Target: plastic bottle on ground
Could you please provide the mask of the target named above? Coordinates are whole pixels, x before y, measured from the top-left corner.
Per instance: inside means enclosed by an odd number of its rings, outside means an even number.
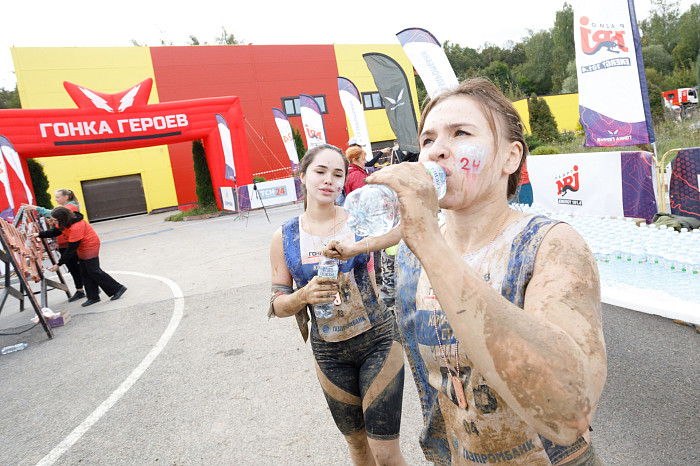
[[[0,354],[4,355],[17,351],[23,350],[24,349],[28,346],[27,343],[21,343],[5,347],[0,350]]]

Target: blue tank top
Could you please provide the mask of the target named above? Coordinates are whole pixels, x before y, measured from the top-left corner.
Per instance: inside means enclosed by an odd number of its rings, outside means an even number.
[[[420,442],[427,459],[437,464],[492,463],[519,458],[533,464],[556,463],[587,445],[582,436],[572,445],[560,446],[541,436],[524,424],[488,385],[474,367],[463,367],[466,379],[463,383],[467,390],[468,409],[459,411],[454,393],[441,386],[435,386],[435,362],[423,359],[428,355],[439,354],[432,314],[417,305],[425,277],[421,278],[421,264],[405,244],[401,243],[397,253],[396,301],[397,319],[407,355],[418,390],[424,421]],[[500,282],[500,294],[522,309],[526,289],[532,275],[536,253],[544,235],[558,222],[540,215],[529,218],[525,217],[506,229],[513,229],[503,241],[511,241],[508,253],[493,265],[499,278],[494,281],[496,288]],[[455,428],[460,433],[468,427],[466,435],[483,431],[498,435],[499,422],[507,422],[509,428],[522,429],[516,436],[524,439],[521,443],[508,450],[488,451],[477,444],[477,448],[452,448],[457,440]],[[447,346],[455,343],[451,331],[442,311],[438,311],[438,319],[442,321],[443,345]],[[459,451],[460,458],[452,458],[453,451]],[[454,425],[458,420],[460,427]],[[444,413],[440,403],[444,404]]]
[[[334,318],[323,319],[320,329],[313,311],[311,313],[311,331],[312,339],[334,342],[347,340],[393,317],[391,313],[377,297],[367,267],[370,257],[366,254],[361,254],[346,261],[342,261],[339,266],[338,279],[340,291],[341,304],[335,306]],[[353,235],[347,224],[332,237],[323,238],[310,235],[301,229],[299,216],[284,223],[282,227],[284,256],[287,267],[297,287],[300,288],[307,285],[317,274],[318,263],[323,240],[336,239],[343,241],[358,241],[360,237]]]

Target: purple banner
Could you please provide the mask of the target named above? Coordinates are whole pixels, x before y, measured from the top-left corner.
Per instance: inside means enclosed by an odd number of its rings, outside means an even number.
[[[239,211],[251,210],[251,206],[250,199],[248,195],[248,190],[247,186],[241,186],[237,188],[238,204]]]
[[[682,216],[695,218],[700,220],[700,148],[697,147],[680,150],[673,163],[672,175],[669,184],[669,194],[672,214]]]
[[[648,130],[646,121],[630,123],[618,121],[596,112],[583,106],[579,106],[580,120],[586,134],[585,147],[612,147],[630,145],[645,144],[650,143]]]
[[[652,154],[645,152],[621,152],[621,161],[622,195],[624,214],[625,217],[643,218],[649,223],[657,212],[656,200],[653,183],[654,170],[655,170]]]

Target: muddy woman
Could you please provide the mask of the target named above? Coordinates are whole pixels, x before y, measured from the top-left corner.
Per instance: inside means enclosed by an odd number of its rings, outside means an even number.
[[[399,444],[404,374],[404,354],[399,338],[395,319],[378,298],[373,275],[374,266],[369,253],[365,252],[340,263],[337,280],[317,277],[317,268],[327,243],[334,240],[346,243],[358,240],[346,224],[346,212],[334,203],[345,183],[349,162],[337,146],[321,145],[308,150],[300,163],[300,179],[305,192],[305,209],[304,214],[285,223],[273,236],[270,250],[272,294],[269,316],[282,317],[295,316],[305,340],[308,336],[309,308],[316,304],[335,302],[333,317],[318,319],[311,311],[311,346],[315,359],[317,375],[336,425],[346,440],[352,460],[356,465],[406,465]]]
[[[489,81],[474,78],[434,97],[425,107],[419,127],[420,160],[440,163],[447,173],[447,193],[439,202],[447,220],[441,226],[436,219],[438,201],[427,172],[420,164],[392,165],[366,178],[367,183],[383,183],[397,192],[401,207],[401,224],[386,236],[348,244],[330,243],[328,255],[348,259],[362,246],[375,251],[403,238],[397,253],[396,314],[421,401],[425,427],[419,440],[428,460],[440,464],[600,465],[587,434],[606,380],[606,351],[603,337],[599,281],[593,255],[581,237],[567,224],[509,209],[508,201],[515,193],[527,148],[519,115],[509,101]]]

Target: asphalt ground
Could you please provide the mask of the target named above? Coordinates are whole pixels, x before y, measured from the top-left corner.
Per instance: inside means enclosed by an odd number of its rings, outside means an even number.
[[[263,210],[251,212],[248,218],[232,215],[186,222],[164,222],[166,214],[144,215],[93,224],[102,240],[101,266],[129,289],[119,301],[104,300],[87,308],[66,301],[65,292],[50,290],[48,306],[56,312],[69,310],[71,321],[54,330],[55,338],[49,341],[41,326],[31,327],[32,308],[20,313],[17,300],[10,298],[0,313],[0,347],[26,341],[27,349],[0,357],[0,465],[254,465],[351,464],[344,441],[335,427],[315,375],[310,345],[304,344],[293,319],[266,319],[269,296],[269,243],[272,233],[287,219],[302,213],[300,204],[269,209],[270,223]],[[605,465],[700,465],[700,333],[663,318],[607,305],[603,306],[608,357],[608,381],[593,424],[592,440]],[[427,464],[417,442],[422,420],[415,387],[408,369],[404,392],[401,447],[409,465]]]

